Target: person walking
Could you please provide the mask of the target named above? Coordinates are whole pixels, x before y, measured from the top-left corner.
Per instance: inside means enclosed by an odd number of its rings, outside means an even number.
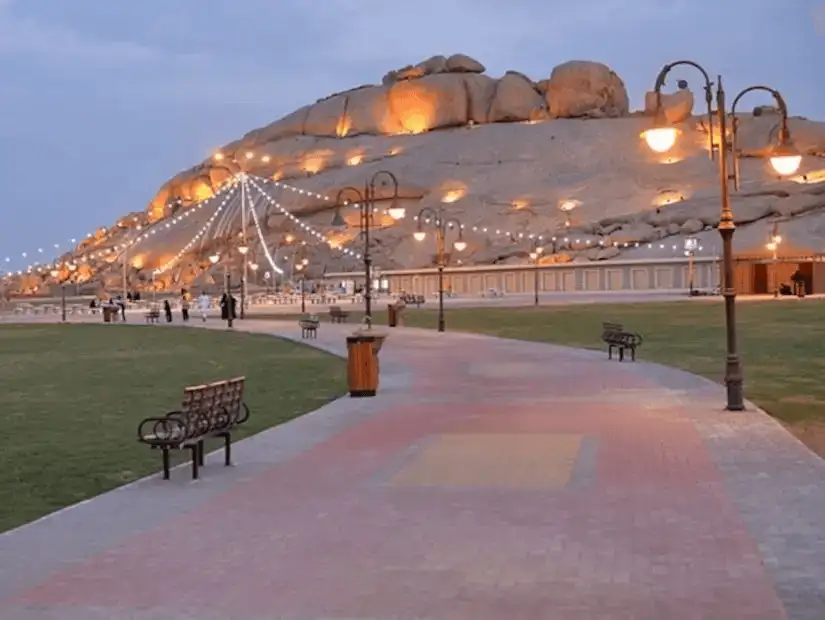
[[[208,314],[209,309],[211,305],[211,301],[208,295],[204,292],[198,297],[197,304],[200,314],[203,322],[206,322]]]
[[[183,322],[188,322],[189,320],[190,301],[187,295],[184,295],[181,301],[181,308],[182,318]]]
[[[171,305],[168,299],[164,300],[164,304],[163,304],[165,316],[167,323],[171,323],[173,319]]]

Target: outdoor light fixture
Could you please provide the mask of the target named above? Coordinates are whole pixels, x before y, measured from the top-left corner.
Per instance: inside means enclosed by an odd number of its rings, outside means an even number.
[[[249,247],[245,245],[241,245],[237,247],[238,251],[241,255],[245,255],[249,252]]]
[[[413,234],[414,239],[419,242],[426,240],[426,233],[423,229],[424,222],[430,224],[435,228],[436,236],[436,258],[438,273],[438,297],[439,301],[438,314],[438,332],[445,332],[444,300],[444,271],[447,260],[447,255],[445,251],[445,239],[448,230],[457,230],[458,236],[452,247],[457,251],[463,251],[468,245],[463,239],[463,225],[457,218],[446,218],[443,205],[437,208],[429,207],[422,208],[416,217],[417,229]]]
[[[726,96],[720,75],[714,83],[705,69],[693,61],[681,60],[665,65],[660,71],[655,82],[654,91],[656,98],[656,116],[653,127],[642,134],[649,147],[656,152],[664,152],[673,147],[679,133],[677,128],[666,125],[661,99],[661,91],[671,70],[678,66],[692,66],[703,75],[707,114],[708,145],[711,159],[716,159],[716,152],[718,148],[718,170],[721,193],[719,224],[717,228],[722,239],[722,252],[723,272],[721,282],[725,304],[726,344],[725,361],[725,381],[727,396],[726,410],[744,411],[743,377],[737,342],[736,315],[735,263],[733,249],[733,236],[736,228],[730,199],[729,182],[733,177],[735,189],[739,189],[740,183],[737,132],[736,105],[746,93],[757,90],[765,91],[772,95],[782,116],[778,143],[770,157],[772,167],[781,175],[792,174],[798,169],[802,157],[793,148],[787,121],[787,107],[781,94],[774,89],[763,86],[754,86],[744,89],[733,99],[730,117],[726,110]],[[733,155],[733,175],[729,174],[728,153]],[[732,119],[731,143],[728,144],[727,124]],[[687,82],[680,81],[680,88],[687,87]],[[714,135],[718,135],[718,144],[714,145]],[[716,103],[714,112],[714,89]]]
[[[210,255],[209,258],[210,261],[213,265],[218,263],[220,259],[220,255],[216,253],[217,254]]]
[[[664,153],[670,150],[675,144],[680,132],[676,127],[654,127],[643,132],[642,136],[651,150],[658,153]]]

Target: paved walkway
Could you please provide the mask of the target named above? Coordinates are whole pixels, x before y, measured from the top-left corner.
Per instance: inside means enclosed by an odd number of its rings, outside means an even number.
[[[236,445],[234,468],[223,468],[217,456],[210,458],[199,482],[190,482],[187,470],[176,470],[168,483],[154,476],[0,536],[0,617],[5,620],[342,619],[609,619],[658,620],[825,619],[825,464],[761,412],[721,413],[722,389],[697,377],[649,364],[608,362],[603,354],[461,334],[394,330],[382,353],[382,390],[375,399],[346,399]],[[346,327],[323,325],[316,345],[341,353]],[[242,328],[297,336],[296,326],[247,320]]]

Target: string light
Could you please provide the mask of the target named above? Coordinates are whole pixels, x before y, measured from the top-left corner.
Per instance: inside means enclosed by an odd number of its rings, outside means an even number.
[[[233,197],[238,186],[236,182],[231,184],[231,189],[226,195],[218,206],[214,213],[210,216],[205,224],[175,256],[160,267],[154,270],[154,275],[159,275],[167,271],[176,265],[181,259],[210,229],[214,221],[222,212]]]
[[[317,239],[326,243],[329,247],[334,248],[334,244],[323,234],[299,219],[263,190],[263,188],[259,185],[258,180],[265,180],[251,175],[247,175],[250,183],[265,199],[291,221],[307,233]],[[353,251],[346,248],[336,248],[345,254],[360,259],[361,255]],[[324,196],[310,192],[310,195],[317,197],[324,198]],[[271,182],[277,185],[279,182]]]
[[[279,274],[283,275],[283,270],[277,266],[272,256],[264,239],[263,232],[260,225],[256,209],[254,207],[250,210],[252,217],[254,226],[256,230],[260,244],[263,250],[265,256],[272,270]],[[245,176],[243,180],[247,195],[249,194],[249,189],[250,189],[247,177]],[[260,188],[255,188],[261,193]]]

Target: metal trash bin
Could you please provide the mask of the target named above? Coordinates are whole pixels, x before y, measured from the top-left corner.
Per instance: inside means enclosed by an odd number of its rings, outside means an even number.
[[[112,323],[112,314],[114,310],[112,307],[107,306],[103,306],[102,311],[103,323]]]
[[[398,316],[397,312],[398,312],[397,306],[394,304],[388,304],[387,308],[388,312],[388,327],[397,327],[398,322],[397,320]]]

